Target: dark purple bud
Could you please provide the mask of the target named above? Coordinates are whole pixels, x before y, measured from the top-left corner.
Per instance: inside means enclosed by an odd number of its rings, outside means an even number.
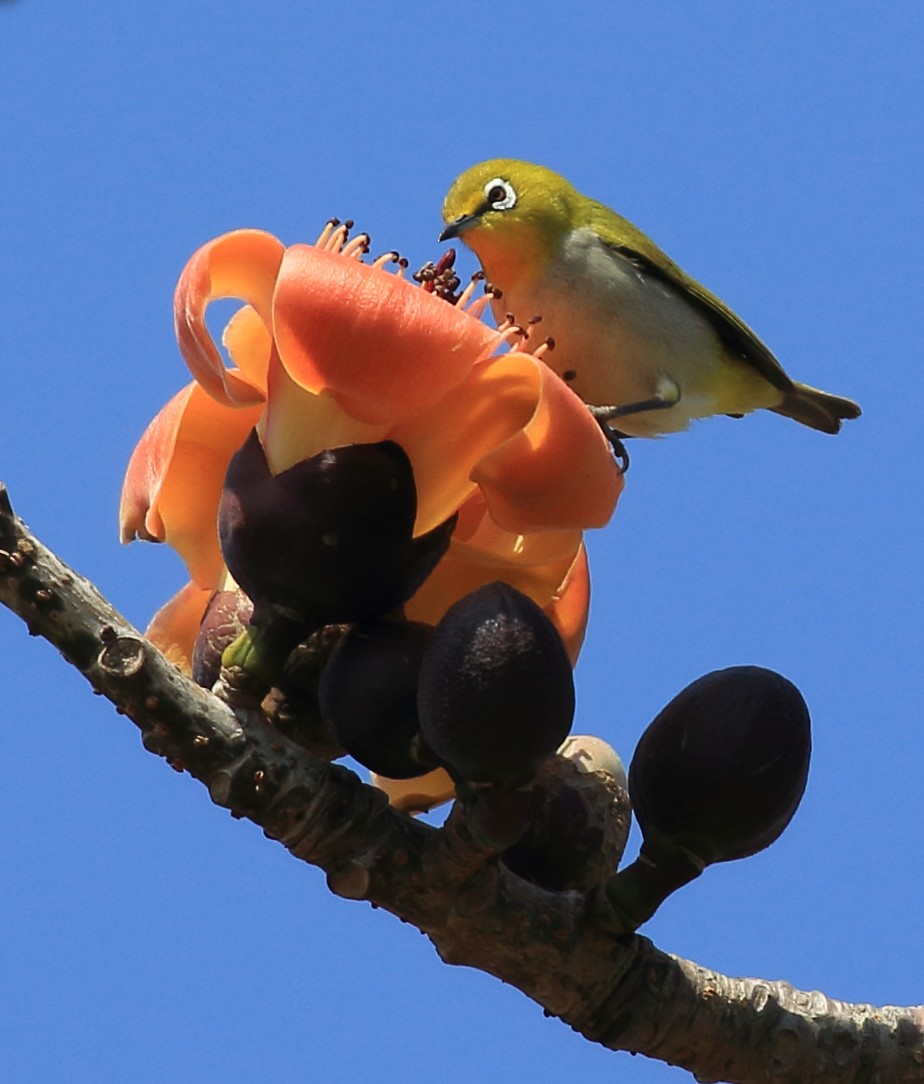
[[[570,730],[574,708],[574,691],[570,664],[558,632],[541,607],[506,583],[496,582],[477,589],[452,606],[437,626],[422,663],[419,696],[420,723],[425,742],[461,779],[471,783],[488,783],[517,786],[529,782],[544,759],[557,749]]]
[[[648,849],[679,845],[707,864],[746,857],[771,845],[785,829],[799,805],[806,784],[811,750],[810,717],[800,691],[780,674],[755,666],[739,666],[707,674],[686,688],[666,706],[645,731],[635,751],[629,773],[630,797]]]
[[[253,608],[251,601],[241,590],[217,592],[210,601],[202,620],[192,655],[192,675],[194,682],[210,690],[219,677],[222,652],[238,637],[248,624]]]
[[[395,780],[419,776],[439,765],[422,743],[417,712],[417,690],[422,657],[432,634],[432,627],[418,623],[383,619],[371,619],[350,629],[335,648],[322,674],[319,687],[319,700],[322,717],[337,742],[360,763],[372,771]]]
[[[666,896],[699,875],[707,865],[749,856],[772,844],[788,825],[799,804],[806,785],[811,751],[810,717],[798,688],[777,673],[755,666],[742,666],[709,673],[686,688],[664,708],[643,734],[629,769],[629,795],[644,838],[638,859],[609,882],[606,893],[627,928],[634,929],[652,915]]]
[[[358,621],[369,615],[387,613],[404,603],[420,586],[446,551],[455,521],[451,519],[418,539],[412,537],[417,501],[412,468],[404,451],[392,441],[353,445],[326,450],[273,477],[255,430],[229,463],[219,510],[219,535],[225,560],[236,581],[254,602],[256,624],[264,622],[267,611],[281,610],[303,621],[307,627]]]

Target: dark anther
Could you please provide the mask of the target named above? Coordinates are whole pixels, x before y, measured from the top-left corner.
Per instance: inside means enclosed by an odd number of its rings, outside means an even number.
[[[440,258],[436,265],[437,273],[442,273],[452,268],[455,262],[456,253],[454,248],[449,248]]]
[[[450,247],[436,263],[429,262],[413,275],[414,280],[422,284],[424,289],[453,304],[457,303],[459,296],[457,291],[460,284],[460,279],[453,269],[456,255],[455,250]]]

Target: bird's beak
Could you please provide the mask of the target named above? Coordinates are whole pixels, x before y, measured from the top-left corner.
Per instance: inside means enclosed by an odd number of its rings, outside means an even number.
[[[444,229],[439,236],[438,241],[443,242],[460,237],[463,232],[480,221],[481,213],[479,212],[463,215],[457,218]]]

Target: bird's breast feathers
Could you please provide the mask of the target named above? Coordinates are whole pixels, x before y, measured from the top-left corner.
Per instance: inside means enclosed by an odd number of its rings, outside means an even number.
[[[590,228],[577,228],[566,237],[557,256],[531,277],[527,269],[514,282],[494,281],[504,294],[495,307],[497,314],[510,312],[522,324],[539,315],[541,321],[531,334],[554,339],[554,347],[544,358],[586,402],[596,405],[623,405],[649,399],[671,382],[681,389],[681,402],[674,407],[622,419],[619,427],[630,434],[647,435],[684,429],[691,419],[714,413],[772,405],[779,396],[755,371],[730,355],[701,307],[685,299],[681,287],[647,269],[644,263],[608,245]]]

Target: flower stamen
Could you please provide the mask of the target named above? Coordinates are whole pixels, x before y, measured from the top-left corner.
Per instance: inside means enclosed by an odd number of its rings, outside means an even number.
[[[371,267],[378,269],[382,269],[391,263],[397,263],[399,259],[399,253],[395,249],[379,256],[373,260]]]
[[[334,217],[329,220],[317,241],[316,247],[322,250],[334,253],[342,252],[349,236],[349,232],[355,224],[351,218],[341,222],[338,218]]]
[[[498,329],[501,342],[498,345],[502,344],[518,350],[522,349],[523,344],[528,337],[528,332],[526,328],[521,325],[511,322],[512,314],[507,314],[508,318]]]
[[[483,315],[491,300],[490,296],[483,296],[472,302],[465,310],[474,318],[480,319]]]
[[[465,309],[474,315],[473,311],[474,305],[479,302],[474,302],[472,307],[468,309],[468,304],[472,297],[476,289],[478,284],[484,280],[484,271],[478,271],[472,275],[470,283],[466,286],[460,294],[456,302],[459,307]],[[481,308],[478,314],[480,317],[480,312],[484,310],[490,298],[486,297],[478,299],[481,304]]]
[[[345,223],[341,223],[334,231],[331,236],[326,247],[327,250],[333,253],[340,253],[349,234],[349,228]]]
[[[316,241],[316,247],[320,249],[326,249],[329,240],[336,228],[340,226],[340,220],[335,217],[331,217],[326,223]]]
[[[365,233],[361,233],[344,245],[341,251],[342,256],[355,258],[361,260],[364,255],[368,253],[371,239],[369,235]]]
[[[533,356],[538,360],[544,358],[545,354],[554,349],[555,343],[554,338],[548,337],[532,351]]]

